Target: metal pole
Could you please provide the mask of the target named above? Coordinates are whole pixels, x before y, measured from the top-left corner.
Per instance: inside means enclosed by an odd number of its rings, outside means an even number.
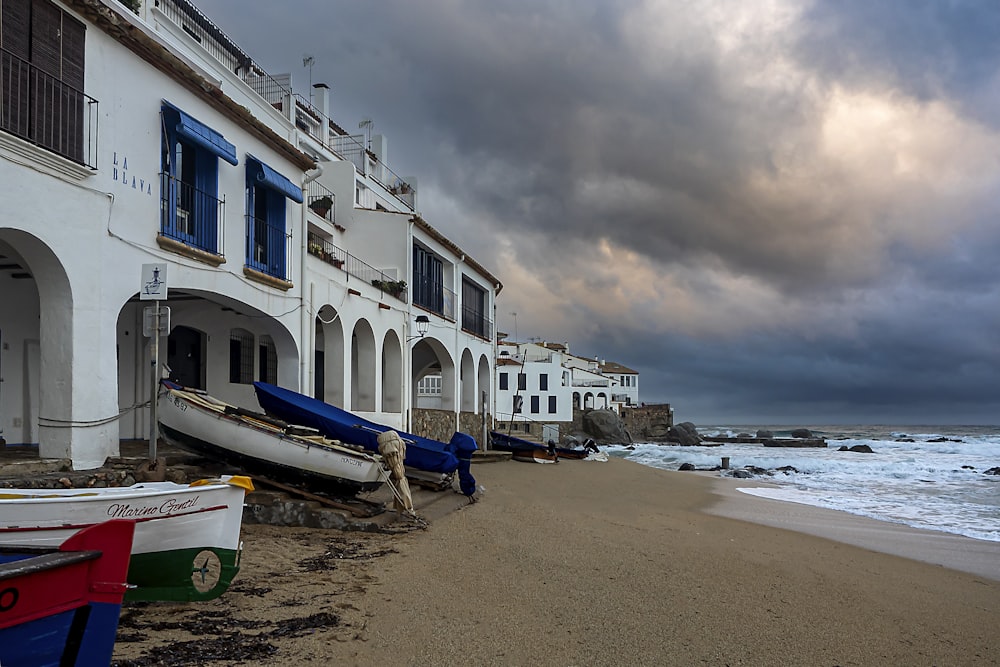
[[[149,452],[149,461],[155,465],[157,453],[158,424],[157,419],[157,398],[159,381],[158,364],[160,325],[160,315],[159,300],[154,300],[153,321],[151,344],[151,378],[150,401]]]

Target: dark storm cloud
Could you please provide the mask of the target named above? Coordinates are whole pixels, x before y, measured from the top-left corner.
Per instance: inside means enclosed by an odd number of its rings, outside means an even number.
[[[572,341],[572,350],[613,359],[642,371],[643,397],[722,417],[744,415],[927,415],[927,405],[996,415],[988,397],[1000,378],[1000,365],[988,342],[998,326],[997,233],[1000,139],[994,131],[1000,109],[1000,6],[990,2],[596,2],[301,2],[292,13],[285,5],[206,0],[198,5],[271,72],[291,71],[301,89],[309,78],[301,56],[314,55],[313,80],[330,84],[333,119],[352,132],[365,116],[391,140],[389,166],[404,176],[416,175],[424,217],[497,273],[506,285],[497,317],[498,328],[512,332],[510,312],[520,312],[520,335]]]

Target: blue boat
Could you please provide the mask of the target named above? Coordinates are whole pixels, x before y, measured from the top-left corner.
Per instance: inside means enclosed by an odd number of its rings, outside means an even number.
[[[111,661],[123,597],[126,591],[126,580],[135,523],[127,520],[112,520],[80,530],[57,548],[30,546],[0,546],[0,663],[5,667],[42,667],[47,666],[106,667]]]
[[[471,457],[477,446],[473,437],[457,431],[448,443],[406,433],[362,418],[350,412],[308,396],[264,382],[254,382],[258,402],[263,410],[270,415],[286,422],[313,428],[326,437],[362,447],[369,451],[378,452],[378,434],[394,429],[406,443],[405,466],[427,472],[448,474],[458,471],[462,493],[471,497],[476,491],[476,483],[470,471]]]

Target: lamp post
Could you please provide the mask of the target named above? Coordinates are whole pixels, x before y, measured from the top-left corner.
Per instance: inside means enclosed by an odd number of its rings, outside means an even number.
[[[428,316],[420,314],[422,315],[416,315],[415,322],[417,334],[413,336],[407,337],[406,342],[407,342],[424,337],[428,331],[430,322]]]

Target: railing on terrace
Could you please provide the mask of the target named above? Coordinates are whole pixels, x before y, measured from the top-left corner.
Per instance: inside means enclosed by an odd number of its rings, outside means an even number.
[[[572,387],[605,387],[610,386],[609,381],[605,380],[590,380],[586,381],[576,381],[572,382]]]
[[[330,190],[318,183],[314,182],[309,185],[308,207],[311,211],[320,217],[336,225],[336,213],[335,209],[336,195]]]
[[[338,125],[314,106],[308,99],[293,92],[285,77],[272,77],[194,5],[186,0],[158,0],[157,7],[164,15],[188,34],[228,70],[235,73],[269,105],[279,109],[290,118],[294,115],[296,126],[347,160],[351,161],[361,173],[372,176],[412,210],[415,203],[415,188],[401,179],[378,159],[374,173],[368,168],[366,155],[374,155],[367,152],[362,135],[343,135]],[[284,109],[286,100],[293,101],[293,109]]]
[[[224,255],[224,222],[225,201],[165,173],[160,172],[160,198],[161,220],[160,232],[164,236],[201,250],[218,255]]]
[[[463,305],[461,326],[462,330],[482,338],[491,339],[493,332],[493,322],[477,309]]]
[[[274,221],[255,217],[251,214],[246,214],[246,265],[250,268],[281,280],[289,280],[291,261],[291,235],[286,232],[284,225]]]
[[[0,129],[92,169],[97,169],[98,103],[95,99],[6,50],[0,49]]]
[[[388,294],[405,303],[407,299],[406,281],[398,281],[389,275],[315,234],[309,232],[308,239],[308,253],[344,271],[348,276],[348,283],[352,277],[377,288],[383,293]]]

